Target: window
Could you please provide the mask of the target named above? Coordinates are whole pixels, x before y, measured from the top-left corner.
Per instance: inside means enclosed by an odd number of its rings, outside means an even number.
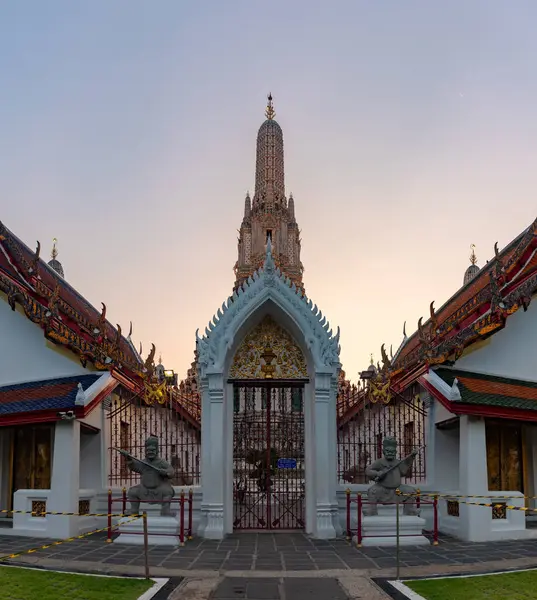
[[[488,483],[489,491],[516,491],[524,493],[523,474],[522,430],[521,425],[495,422],[486,420],[486,438]]]
[[[272,233],[272,229],[267,229],[266,234],[266,242],[268,243],[269,239],[270,240],[272,244],[272,240],[273,242]]]

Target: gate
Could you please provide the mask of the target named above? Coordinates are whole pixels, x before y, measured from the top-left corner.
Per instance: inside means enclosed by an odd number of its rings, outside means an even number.
[[[305,525],[304,512],[305,484],[304,479],[304,382],[262,381],[234,382],[233,457],[234,485],[234,529],[288,530],[293,529],[303,529]]]

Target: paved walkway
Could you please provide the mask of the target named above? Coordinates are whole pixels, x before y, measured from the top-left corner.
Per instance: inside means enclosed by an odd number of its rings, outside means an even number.
[[[387,596],[371,583],[370,577],[394,577],[396,565],[396,548],[356,548],[345,540],[324,541],[314,540],[297,533],[265,534],[246,533],[232,536],[223,541],[192,540],[183,548],[150,547],[149,558],[152,576],[173,576],[186,578],[174,598],[188,600],[240,598],[247,600],[296,600],[309,599],[342,600],[346,598],[365,600],[382,600]],[[488,543],[468,543],[442,537],[438,546],[402,547],[400,553],[401,577],[450,573],[473,572],[537,566],[537,540],[528,540]],[[143,546],[130,546],[114,543],[108,545],[103,537],[93,536],[21,556],[11,562],[73,571],[143,575]],[[48,540],[0,536],[0,556],[46,544]],[[232,588],[236,590],[232,596],[225,597]]]
[[[184,571],[304,571],[363,569],[393,569],[396,565],[395,547],[384,548],[368,547],[357,548],[344,539],[328,541],[313,540],[304,535],[295,533],[267,534],[246,533],[230,536],[222,542],[197,539],[188,542],[184,548],[149,547],[150,565]],[[450,538],[441,538],[439,546],[402,547],[400,551],[400,564],[404,567],[431,565],[458,565],[524,557],[537,557],[537,540],[529,540],[483,543],[471,543],[458,541]],[[35,556],[81,562],[140,566],[144,564],[143,547],[114,543],[106,544],[104,537],[92,536],[82,540],[78,540],[38,551]],[[51,540],[7,536],[0,536],[0,556],[46,544]]]

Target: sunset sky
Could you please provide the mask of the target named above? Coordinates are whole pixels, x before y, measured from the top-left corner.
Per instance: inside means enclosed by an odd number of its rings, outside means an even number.
[[[154,341],[165,365],[183,375],[193,359],[195,336],[231,292],[245,192],[253,189],[256,133],[263,119],[267,92],[273,93],[277,120],[284,132],[286,193],[293,192],[301,235],[306,293],[341,331],[343,367],[352,380],[368,365],[370,352],[379,360],[381,343],[400,345],[404,320],[410,335],[433,299],[438,307],[460,287],[473,242],[481,266],[494,255],[493,244],[506,245],[537,217],[537,2],[533,0],[377,0],[186,1],[182,0],[4,0],[0,5],[0,219],[33,249],[40,239],[45,256],[56,236],[67,280],[96,306],[105,301],[110,319],[127,330],[132,319],[135,343],[142,341],[145,355]]]

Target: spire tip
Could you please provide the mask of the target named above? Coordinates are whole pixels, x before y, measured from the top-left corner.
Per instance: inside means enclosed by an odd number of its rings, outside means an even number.
[[[51,254],[52,259],[56,259],[58,254],[57,245],[57,238],[53,238],[53,244]]]
[[[471,250],[470,261],[472,265],[475,265],[477,262],[477,257],[475,253],[475,245],[473,244],[471,244]]]
[[[267,105],[265,112],[265,117],[266,115],[267,120],[273,120],[275,116],[275,113],[273,105],[273,99],[271,94],[270,91],[266,99],[268,100]]]

